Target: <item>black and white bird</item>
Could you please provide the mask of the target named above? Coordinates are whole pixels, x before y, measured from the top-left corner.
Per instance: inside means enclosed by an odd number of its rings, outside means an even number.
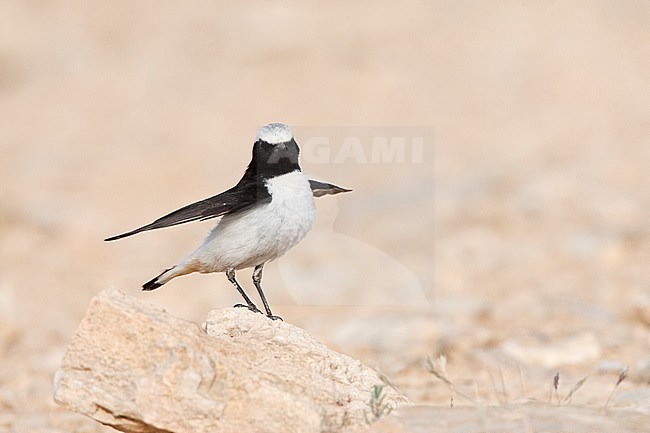
[[[263,127],[258,131],[253,148],[251,161],[241,179],[233,188],[214,196],[183,207],[137,229],[104,239],[109,242],[142,232],[194,221],[222,217],[199,247],[178,264],[166,270],[142,286],[147,291],[156,289],[178,276],[196,272],[204,273],[225,272],[228,279],[241,295],[246,303],[235,306],[246,307],[255,312],[261,312],[246,294],[234,277],[237,270],[254,267],[252,279],[265,308],[266,315],[272,319],[279,319],[271,311],[261,286],[263,266],[266,262],[279,258],[303,239],[314,223],[315,217],[314,197],[351,191],[334,185],[309,179],[302,173],[299,163],[299,148],[289,127],[285,124],[273,123]]]

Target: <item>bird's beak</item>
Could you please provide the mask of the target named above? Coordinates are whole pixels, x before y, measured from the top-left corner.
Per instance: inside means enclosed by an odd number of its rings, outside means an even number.
[[[274,146],[269,158],[269,163],[276,163],[283,159],[288,159],[293,162],[297,162],[297,153],[293,153],[290,143],[279,143]]]

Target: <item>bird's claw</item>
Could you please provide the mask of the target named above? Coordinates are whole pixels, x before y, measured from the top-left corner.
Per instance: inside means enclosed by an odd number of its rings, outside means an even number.
[[[234,307],[237,308],[246,308],[253,312],[257,313],[261,313],[261,312],[255,305],[251,304],[252,305],[243,304],[239,303],[241,304],[235,304]]]

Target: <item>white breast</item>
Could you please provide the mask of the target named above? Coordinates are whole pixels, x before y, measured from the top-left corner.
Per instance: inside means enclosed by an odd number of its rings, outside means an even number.
[[[299,170],[275,177],[266,181],[266,186],[272,198],[270,203],[262,204],[242,213],[225,216],[211,232],[201,246],[185,260],[191,262],[199,272],[222,272],[230,267],[241,269],[258,265],[281,256],[303,239],[314,223],[315,211],[312,192],[307,178]]]

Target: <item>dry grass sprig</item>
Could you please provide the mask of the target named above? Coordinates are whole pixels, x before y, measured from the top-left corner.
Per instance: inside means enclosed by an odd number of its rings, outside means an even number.
[[[565,397],[562,401],[562,405],[566,404],[570,402],[572,397],[576,391],[580,389],[584,384],[588,378],[589,376],[587,375],[577,382]]]
[[[606,409],[608,405],[618,387],[627,377],[629,370],[629,366],[624,367],[619,373],[619,375],[618,379],[607,400],[604,406]]]
[[[447,359],[445,355],[441,354],[436,358],[428,357],[426,361],[426,367],[428,372],[432,374],[432,375],[446,384],[451,392],[468,400],[475,404],[478,403],[475,399],[457,389],[452,382],[447,376],[446,365],[447,367]]]

